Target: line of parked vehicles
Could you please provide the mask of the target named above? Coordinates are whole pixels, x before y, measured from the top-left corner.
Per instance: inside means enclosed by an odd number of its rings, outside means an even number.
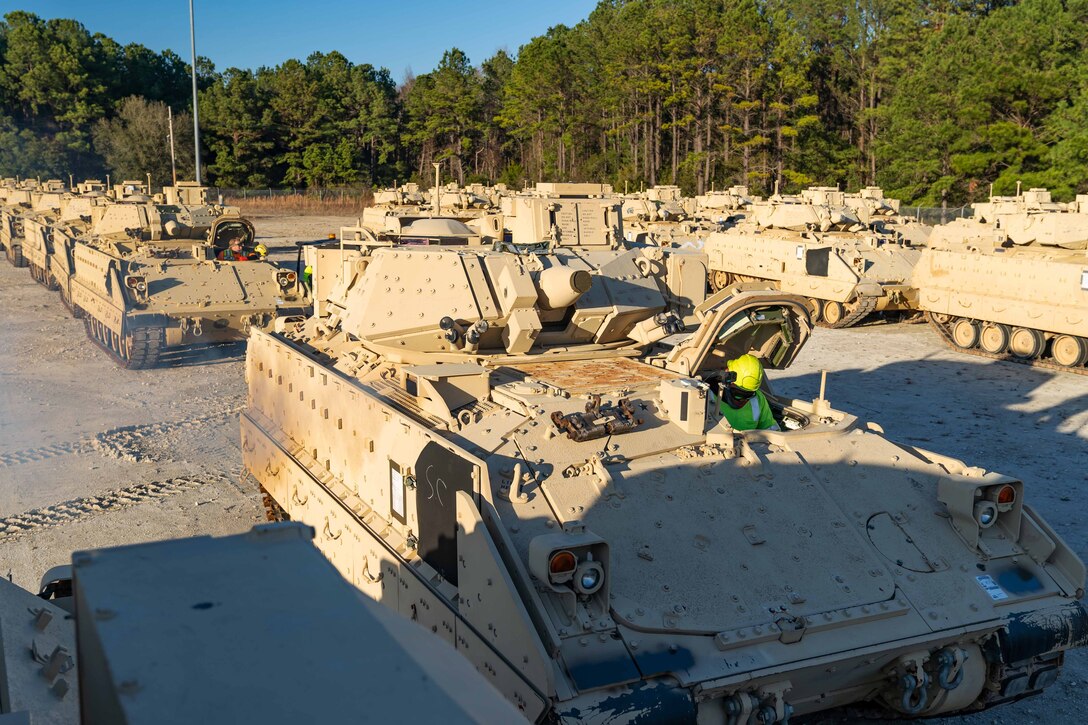
[[[256,240],[253,226],[236,208],[210,202],[206,186],[182,182],[152,196],[145,182],[125,181],[110,188],[98,181],[85,181],[68,190],[61,181],[0,181],[0,243],[12,265],[29,268],[32,277],[50,290],[56,290],[73,315],[84,320],[88,336],[127,369],[155,367],[166,350],[245,338],[252,327],[265,325],[280,314],[302,314],[309,304],[293,270],[283,270],[268,260]]]
[[[764,282],[807,298],[816,324],[837,329],[859,324],[876,313],[929,322],[947,343],[964,353],[1086,374],[1088,346],[1088,194],[1067,203],[1054,202],[1048,190],[1035,188],[972,205],[973,215],[933,227],[919,222],[874,186],[850,194],[829,187],[813,187],[791,195],[777,193],[766,199],[751,196],[743,186],[686,198],[677,186],[657,186],[632,194],[614,194],[607,185],[595,185],[603,204],[617,208],[615,237],[628,245],[656,245],[705,253],[709,286],[717,291],[737,282]],[[515,194],[502,187],[444,187],[436,201],[413,185],[378,193],[376,207],[388,215],[403,215],[429,208],[463,218],[492,218],[491,233],[519,236],[509,219],[526,193]],[[541,228],[536,236],[550,238],[549,230]],[[548,193],[549,184],[528,193]]]

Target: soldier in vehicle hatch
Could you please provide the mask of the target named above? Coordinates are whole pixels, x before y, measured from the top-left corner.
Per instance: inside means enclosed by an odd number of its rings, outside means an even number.
[[[748,353],[727,362],[728,373],[725,377],[719,411],[729,422],[734,430],[768,429],[780,430],[764,393],[760,390],[764,372],[760,360]]]
[[[223,260],[244,261],[249,258],[243,248],[243,234],[239,231],[232,234],[227,241],[227,247],[218,253],[217,258]]]

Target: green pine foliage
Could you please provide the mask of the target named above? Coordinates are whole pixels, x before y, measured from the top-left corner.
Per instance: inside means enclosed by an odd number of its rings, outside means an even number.
[[[1017,184],[1049,186],[1060,199],[1088,191],[1088,0],[858,0],[602,0],[587,19],[572,27],[554,26],[511,54],[502,50],[477,65],[459,48],[448,49],[435,70],[395,82],[387,69],[353,63],[335,50],[262,68],[215,70],[205,58],[198,62],[203,160],[210,182],[227,187],[378,185],[432,178],[437,163],[443,180],[501,182],[515,186],[538,180],[609,181],[618,189],[673,182],[691,194],[744,182],[757,194],[821,184],[849,187],[876,184],[912,204],[962,204],[1014,190]],[[11,12],[0,25],[0,175],[82,176],[160,174],[169,163],[161,119],[166,106],[173,108],[179,144],[191,114],[189,67],[176,53],[120,44],[71,20],[43,20],[28,12]],[[191,153],[185,150],[180,167],[191,169]]]

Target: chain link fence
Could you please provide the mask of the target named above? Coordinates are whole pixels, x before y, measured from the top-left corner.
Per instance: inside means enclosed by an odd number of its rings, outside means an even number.
[[[279,188],[246,188],[212,187],[211,197],[221,200],[224,204],[239,206],[246,214],[281,213],[348,215],[357,215],[373,201],[373,193],[371,187],[352,187],[310,188],[297,187]]]
[[[900,213],[904,216],[913,217],[922,224],[933,226],[947,223],[958,218],[968,218],[973,216],[973,209],[968,205],[960,207],[912,207],[901,204]]]
[[[243,204],[260,208],[299,207],[318,209],[325,207],[337,207],[348,211],[368,206],[373,200],[373,188],[355,186],[350,187],[306,188],[300,187],[278,188],[248,188],[214,187],[212,198],[218,197],[228,204]],[[973,216],[973,210],[970,205],[954,207],[930,207],[901,205],[900,212],[903,216],[913,217],[922,224],[933,226],[946,223],[958,218],[967,218]]]
[[[345,203],[355,200],[372,198],[372,189],[368,187],[346,187],[312,188],[297,187],[283,188],[247,188],[215,187],[215,193],[225,198],[248,200],[253,199],[270,199],[286,197],[301,197],[310,198],[322,201],[331,201]]]

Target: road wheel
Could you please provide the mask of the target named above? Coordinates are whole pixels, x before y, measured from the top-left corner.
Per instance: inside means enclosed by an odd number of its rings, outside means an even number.
[[[260,489],[263,507],[265,511],[266,519],[271,522],[277,522],[290,521],[290,516],[275,500],[265,488],[261,484]]]
[[[1013,356],[1024,359],[1032,359],[1041,355],[1045,347],[1045,339],[1041,332],[1035,329],[1018,327],[1013,330],[1010,337],[1009,350]]]
[[[822,308],[822,320],[829,326],[834,326],[841,322],[845,315],[845,309],[842,303],[830,300],[823,303]]]
[[[1085,339],[1070,335],[1059,335],[1052,340],[1051,347],[1051,354],[1057,364],[1067,367],[1078,367],[1088,361],[1088,343]]]
[[[985,351],[992,354],[1000,354],[1005,352],[1008,348],[1010,336],[1010,330],[1008,326],[1002,324],[992,323],[984,326],[981,331],[980,336],[980,347]]]
[[[966,319],[960,319],[952,326],[952,339],[957,346],[964,349],[970,349],[975,347],[979,344],[980,330],[978,323],[972,320]]]
[[[721,270],[716,270],[711,275],[711,286],[714,291],[719,291],[728,286],[731,282],[730,275],[728,272]]]
[[[820,299],[812,298],[808,298],[808,305],[810,309],[812,322],[815,323],[822,321],[823,309],[823,304]]]

